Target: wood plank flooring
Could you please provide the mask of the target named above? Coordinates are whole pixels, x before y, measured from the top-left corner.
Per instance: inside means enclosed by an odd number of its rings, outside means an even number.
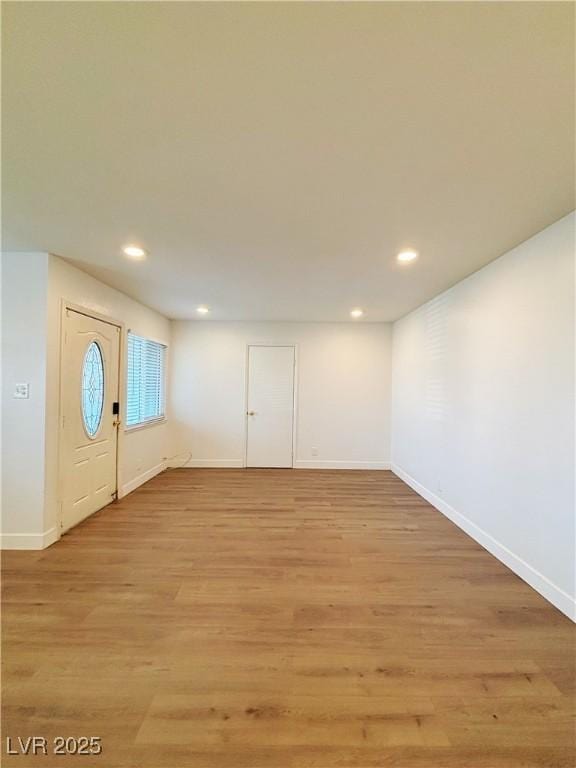
[[[3,765],[87,768],[230,768],[575,768],[574,717],[576,627],[559,612],[388,471],[171,470],[87,520],[46,551],[3,553]],[[101,736],[102,756],[5,756],[5,737]]]

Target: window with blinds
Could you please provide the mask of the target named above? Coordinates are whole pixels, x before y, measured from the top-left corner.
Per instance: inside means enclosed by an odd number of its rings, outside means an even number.
[[[165,369],[166,347],[159,343],[144,338],[129,332],[128,337],[127,360],[127,395],[126,424],[129,427],[143,424],[165,417]]]

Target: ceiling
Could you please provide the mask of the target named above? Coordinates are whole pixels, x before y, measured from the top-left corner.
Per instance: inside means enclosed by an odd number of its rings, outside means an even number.
[[[107,283],[174,318],[194,317],[197,304],[209,304],[212,319],[348,321],[351,307],[362,306],[370,322],[396,319],[574,209],[574,5],[570,3],[102,3],[4,2],[3,15],[3,247],[7,250],[42,250],[61,255]],[[141,244],[150,252],[145,262],[129,262],[120,251],[127,241]],[[414,247],[421,253],[418,262],[401,267],[394,258],[402,247]]]

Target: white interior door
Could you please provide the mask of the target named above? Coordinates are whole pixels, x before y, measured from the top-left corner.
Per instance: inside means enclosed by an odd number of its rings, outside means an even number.
[[[116,326],[69,309],[65,313],[61,379],[62,383],[61,424],[62,431],[60,480],[62,505],[61,516],[61,528],[64,532],[113,500],[117,491],[117,448],[119,416],[113,411],[118,411],[119,381],[120,328]]]
[[[295,351],[294,346],[250,346],[248,352],[247,445],[246,466],[251,467],[270,467],[287,468],[293,466],[294,377]]]

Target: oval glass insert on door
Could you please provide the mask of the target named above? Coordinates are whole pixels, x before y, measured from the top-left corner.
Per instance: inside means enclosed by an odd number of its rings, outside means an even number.
[[[82,376],[82,395],[81,402],[83,421],[86,432],[90,438],[94,438],[100,426],[102,419],[104,400],[104,364],[102,352],[98,344],[94,341],[89,344],[84,357]]]

